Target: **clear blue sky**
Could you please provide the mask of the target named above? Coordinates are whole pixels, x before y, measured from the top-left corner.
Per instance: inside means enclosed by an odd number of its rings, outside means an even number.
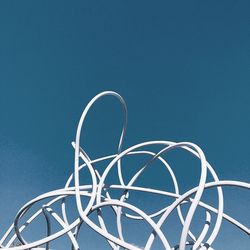
[[[195,142],[205,151],[207,158],[217,171],[219,178],[250,181],[250,129],[249,26],[250,1],[123,1],[0,1],[0,191],[0,236],[11,222],[18,209],[27,201],[44,192],[62,187],[73,168],[73,151],[70,144],[74,139],[76,127],[83,108],[94,95],[104,90],[113,90],[119,92],[127,101],[129,112],[129,125],[124,147],[143,141],[154,139]],[[107,98],[98,104],[91,114],[85,128],[82,143],[92,158],[113,153],[116,148],[121,123],[119,109],[116,102]],[[226,189],[225,211],[250,226],[249,206],[250,202],[249,194],[243,190]],[[249,238],[227,223],[223,223],[221,235],[215,242],[214,249],[245,250],[250,244]],[[181,154],[175,154],[169,159],[176,167],[177,176],[181,179],[181,170],[190,168],[194,161]],[[95,233],[91,232],[82,235],[83,242],[88,241],[86,249],[105,249],[106,245],[101,247],[102,239],[94,241]],[[200,171],[197,167],[195,176],[189,176],[182,187],[182,191],[198,183],[197,177]],[[62,244],[58,249],[70,249]],[[240,209],[234,205],[236,201],[240,203]],[[146,205],[146,200],[141,197],[141,203]],[[151,178],[159,178],[156,172]],[[129,233],[133,236],[133,227]],[[164,178],[160,183],[164,186]]]

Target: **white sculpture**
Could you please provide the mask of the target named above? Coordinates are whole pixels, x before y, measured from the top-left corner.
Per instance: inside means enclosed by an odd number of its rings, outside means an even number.
[[[250,183],[235,181],[220,181],[211,165],[207,162],[203,151],[195,144],[188,142],[152,141],[140,143],[123,150],[122,146],[127,124],[127,107],[122,97],[116,93],[111,91],[107,91],[99,94],[90,101],[83,112],[78,125],[75,142],[72,144],[75,150],[75,160],[74,172],[69,178],[64,188],[45,193],[28,202],[20,209],[15,218],[13,223],[0,240],[0,249],[22,250],[27,249],[44,249],[48,250],[50,242],[66,234],[71,242],[73,250],[80,249],[77,239],[82,222],[86,223],[90,227],[108,241],[111,249],[117,250],[121,248],[136,250],[140,249],[132,243],[127,242],[123,233],[121,219],[123,215],[132,220],[143,220],[151,226],[152,230],[143,249],[147,250],[151,248],[153,242],[156,237],[160,239],[165,249],[169,250],[178,249],[182,250],[187,249],[187,246],[192,246],[192,250],[199,249],[207,249],[212,250],[212,245],[218,234],[220,229],[222,220],[224,219],[230,222],[246,233],[247,238],[250,234],[250,229],[223,212],[224,202],[222,188],[224,186],[231,186],[249,189]],[[80,145],[80,140],[81,130],[87,114],[92,105],[100,98],[107,95],[112,96],[118,99],[122,105],[124,117],[122,131],[117,151],[114,155],[105,156],[101,158],[92,160]],[[181,148],[200,160],[200,164],[201,168],[199,186],[180,194],[178,184],[173,170],[163,157],[169,151],[177,148]],[[136,179],[156,160],[161,162],[165,167],[173,181],[175,192],[168,192],[140,186],[136,186]],[[129,203],[129,196],[130,192],[141,192],[150,193],[163,196],[172,197],[173,201],[169,206],[169,204],[163,209],[152,214],[146,214],[143,209]],[[163,232],[161,227],[168,217],[176,208],[179,218],[183,226],[179,241],[175,245],[171,246],[168,240],[168,235]],[[21,234],[33,221],[37,216],[44,216],[47,223],[47,236],[34,242],[27,242]],[[144,154],[151,156],[150,161],[143,165],[139,171],[132,177],[128,183],[125,183],[124,178],[126,171],[122,164],[123,157],[137,155]],[[206,220],[202,232],[195,236],[190,230],[190,225],[197,207],[201,207],[205,209],[206,213]],[[116,217],[118,235],[113,235],[107,230],[105,221],[102,214],[102,208],[107,206],[111,207]],[[79,216],[73,223],[68,223],[66,204],[68,196],[74,196],[76,203]],[[218,195],[218,209],[205,203],[201,200],[203,192],[210,188],[216,188]],[[33,214],[25,223],[20,225],[20,220],[35,203],[46,199],[44,205]],[[88,185],[81,185],[79,181],[79,173],[83,168],[87,168],[93,181]],[[117,168],[119,184],[107,183],[106,178],[113,168]],[[55,233],[51,234],[51,223],[49,219],[53,217],[63,229]],[[103,173],[99,173],[98,168],[95,168],[95,163],[104,161],[110,160]],[[120,198],[113,198],[109,191],[113,189],[119,189],[124,191]],[[185,219],[182,214],[181,205],[185,203],[191,203]],[[53,204],[61,201],[61,207],[62,217],[59,216],[57,212],[53,210]],[[159,145],[163,148],[158,152],[152,152],[144,148],[152,145]],[[88,216],[92,213],[97,213],[99,224],[95,224]],[[211,214],[216,214],[216,219],[213,228],[210,228]],[[89,202],[82,205],[81,196],[89,197]],[[213,176],[213,182],[206,182],[208,172]],[[131,214],[123,212],[124,208],[133,212]],[[80,165],[80,158],[84,163]],[[49,202],[46,200],[50,198]]]

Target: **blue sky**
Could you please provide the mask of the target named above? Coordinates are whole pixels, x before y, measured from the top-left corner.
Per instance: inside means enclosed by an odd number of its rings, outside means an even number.
[[[192,141],[201,147],[221,179],[229,179],[250,181],[250,149],[249,145],[250,109],[249,60],[249,1],[166,1],[1,1],[0,6],[0,188],[0,235],[7,228],[19,208],[27,201],[44,192],[62,187],[73,168],[73,151],[70,143],[75,137],[76,127],[83,108],[94,95],[104,90],[114,90],[121,94],[127,102],[129,111],[127,135],[124,148],[139,142],[156,139],[179,141]],[[96,105],[91,114],[83,131],[82,144],[92,158],[115,152],[121,125],[121,116],[119,107],[113,99],[106,98]],[[243,190],[226,189],[226,211],[250,227],[249,194]],[[250,242],[249,238],[225,222],[221,234],[215,242],[215,249],[237,249],[237,244],[241,244],[241,249],[246,249]],[[176,165],[176,171],[180,179],[189,170],[183,170],[185,164],[189,166],[195,163],[185,155],[169,155],[169,161]],[[189,176],[182,188],[189,188],[198,183],[197,177],[200,172],[197,168],[197,176]],[[102,239],[93,243],[89,241],[87,249],[100,249]],[[95,233],[89,232],[86,237],[91,239],[96,237]],[[152,178],[157,179],[157,173],[151,173]],[[142,196],[140,203],[147,204]],[[133,226],[128,233],[133,235]],[[65,249],[63,243],[59,249]],[[234,203],[239,202],[240,208]]]

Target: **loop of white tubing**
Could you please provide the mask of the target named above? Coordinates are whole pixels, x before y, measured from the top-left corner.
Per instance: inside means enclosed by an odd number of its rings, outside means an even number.
[[[41,200],[46,199],[50,197],[57,196],[57,198],[50,202],[46,205],[51,205],[57,201],[61,199],[67,195],[75,195],[74,187],[67,190],[62,189],[46,193],[46,194],[39,196],[27,204],[18,212],[22,215],[24,210],[29,209],[31,205]],[[250,184],[242,182],[236,181],[220,181],[218,182],[214,182],[206,183],[205,188],[210,188],[220,186],[233,186],[250,189]],[[25,249],[29,249],[30,247],[34,247],[45,243],[52,240],[65,234],[65,229],[50,236],[38,241],[25,245],[12,248],[12,250]],[[162,195],[167,195],[174,198],[178,197],[175,193],[171,193],[163,191],[139,187],[132,187],[113,185],[109,188],[129,189],[137,191],[147,192],[154,193]],[[223,214],[223,217],[233,224],[234,224],[250,236],[250,230],[232,218],[225,214]],[[179,194],[179,200],[185,200],[194,193],[195,193],[198,187],[196,187],[181,196]],[[30,221],[34,219],[38,216],[38,212],[42,214],[42,209],[41,209],[36,213],[24,224],[20,230],[21,232],[25,228]],[[200,202],[200,206],[205,208],[213,212],[218,213],[218,211],[212,207],[204,203]],[[77,225],[81,221],[78,219],[72,223],[66,231],[67,232]],[[91,185],[87,185],[81,188],[81,190],[86,190],[91,189]],[[81,195],[91,195],[82,191]],[[2,248],[5,249],[10,249],[8,248]]]
[[[21,214],[28,208],[33,204],[41,200],[49,198],[50,197],[59,196],[51,201],[46,205],[51,205],[57,201],[64,198],[67,195],[75,195],[74,187],[67,190],[62,189],[46,193],[34,199],[30,202],[25,205],[19,212]],[[49,237],[47,237],[42,240],[31,243],[27,245],[11,248],[12,250],[23,249],[29,249],[30,247],[34,247],[45,243],[63,235],[66,232],[70,230],[77,225],[81,221],[78,219],[72,223],[66,231],[62,230]],[[220,186],[233,186],[250,189],[250,184],[242,182],[234,181],[220,181],[218,182],[214,182],[206,183],[205,188],[210,188]],[[147,192],[154,193],[162,195],[167,195],[175,198],[178,196],[174,193],[171,193],[163,191],[139,187],[132,187],[113,185],[109,188],[129,189],[137,191]],[[234,224],[249,235],[250,235],[250,230],[229,216],[223,213],[223,217],[233,224]],[[26,227],[28,223],[37,217],[39,213],[42,213],[42,209],[40,209],[24,224],[20,230],[21,231]],[[189,196],[196,192],[197,187],[187,193],[178,197],[182,199],[180,200],[184,200]],[[212,207],[206,204],[201,202],[199,205],[213,212],[218,213],[218,211]],[[81,188],[81,190],[86,190],[91,189],[91,185],[87,185]],[[82,195],[90,195],[85,192],[81,192]],[[12,227],[10,230],[13,229],[13,224]],[[3,249],[9,249],[8,247]]]
[[[127,249],[134,250],[138,250],[139,248],[127,242],[123,236],[121,217],[123,215],[130,219],[143,220],[149,224],[152,228],[152,232],[147,240],[144,250],[150,250],[157,235],[166,250],[175,249],[185,250],[186,246],[191,245],[193,250],[202,249],[207,249],[212,250],[211,246],[219,232],[223,218],[227,220],[241,230],[250,235],[250,229],[223,212],[224,202],[222,190],[221,186],[232,186],[250,189],[250,184],[237,181],[220,181],[211,165],[207,161],[203,152],[197,145],[189,142],[153,141],[139,143],[122,151],[122,146],[127,126],[127,107],[125,102],[121,96],[115,92],[111,91],[105,91],[95,96],[87,105],[82,114],[77,128],[76,139],[72,144],[75,150],[74,165],[74,172],[68,179],[63,189],[55,190],[39,196],[24,205],[17,214],[13,223],[0,240],[0,249],[26,250],[46,244],[46,250],[49,250],[49,242],[67,234],[72,244],[72,250],[76,250],[80,249],[77,240],[78,233],[83,222],[105,238],[112,249],[117,250],[121,247]],[[117,149],[117,153],[92,160],[80,146],[81,132],[86,116],[93,104],[103,96],[112,96],[119,100],[123,111],[123,125]],[[198,185],[190,190],[183,194],[179,193],[178,183],[173,170],[163,158],[164,154],[177,148],[180,148],[192,154],[200,160],[200,177]],[[163,165],[170,175],[174,188],[174,193],[154,189],[135,186],[135,183],[141,175],[155,160],[159,160]],[[174,199],[173,203],[151,214],[147,214],[141,209],[127,202],[131,191],[135,191],[167,196]],[[171,248],[165,234],[161,231],[161,227],[168,217],[176,208],[179,219],[183,226],[179,244]],[[122,158],[128,155],[145,154],[152,156],[134,175],[125,185],[122,168]],[[20,233],[31,224],[33,220],[42,214],[45,216],[47,227],[47,236],[29,244]],[[195,236],[190,230],[192,219],[198,206],[205,209],[206,215],[204,226],[199,235]],[[118,232],[118,238],[108,232],[102,213],[102,209],[107,206],[112,208],[116,216],[116,224]],[[203,191],[208,188],[216,188],[218,196],[218,209],[215,208],[201,201]],[[70,196],[75,196],[77,209],[80,217],[71,223],[68,220],[65,200]],[[19,222],[34,204],[47,198],[53,198],[35,212],[23,225],[19,227]],[[80,185],[79,178],[79,173],[84,167],[87,168],[91,176],[91,185]],[[116,185],[113,184],[109,185],[105,182],[109,172],[117,166],[118,177],[120,184]],[[106,160],[111,160],[101,175],[96,168],[95,170],[94,164]],[[51,234],[51,224],[49,216],[52,216],[62,228],[60,231]],[[108,191],[110,189],[122,189],[123,193],[119,199],[115,199],[111,197]],[[142,149],[141,148],[152,145],[161,145],[163,148],[157,153]],[[57,202],[61,202],[62,219],[50,206]],[[181,204],[191,203],[185,219],[182,214]],[[99,222],[99,226],[94,223],[89,219],[89,215],[96,211]],[[218,214],[213,229],[210,230],[211,218],[211,212]],[[11,247],[17,237],[23,245],[19,246]],[[207,173],[210,173],[214,181],[206,183]],[[81,195],[90,198],[86,204],[82,204]],[[122,208],[130,209],[135,214],[123,213]],[[83,164],[79,166],[79,158],[83,160]],[[156,222],[152,220],[160,216],[159,220]],[[74,187],[69,186],[74,179]],[[191,237],[192,241],[187,240],[188,236]],[[6,245],[3,243],[10,237]],[[206,235],[211,231],[210,236]],[[205,237],[207,239],[204,244]]]

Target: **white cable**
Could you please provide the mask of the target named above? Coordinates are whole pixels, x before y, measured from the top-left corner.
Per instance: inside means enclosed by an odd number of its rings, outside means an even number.
[[[127,242],[126,233],[123,229],[123,219],[144,221],[150,227],[152,231],[147,240],[143,249],[147,250],[151,249],[157,236],[165,250],[184,250],[191,247],[195,250],[213,250],[212,246],[220,231],[223,218],[246,234],[246,238],[250,236],[250,228],[224,213],[224,200],[222,188],[228,186],[250,189],[250,183],[235,181],[220,181],[214,169],[207,161],[204,153],[197,145],[189,142],[176,142],[160,140],[144,142],[132,146],[123,150],[123,142],[127,126],[127,105],[120,95],[112,91],[105,91],[95,96],[88,104],[82,114],[77,128],[76,139],[72,144],[75,151],[74,166],[74,171],[69,177],[64,188],[42,194],[28,202],[19,210],[11,225],[0,240],[0,249],[9,250],[48,249],[53,246],[53,241],[67,234],[73,250],[81,249],[78,239],[82,223],[87,225],[104,238],[113,250],[125,249],[134,250],[140,249],[135,242]],[[114,154],[91,160],[83,145],[80,145],[81,133],[87,114],[96,101],[105,96],[112,96],[119,100],[122,107],[123,117],[123,124],[117,150]],[[177,179],[174,172],[174,168],[167,163],[165,157],[168,152],[177,149],[181,149],[199,159],[200,163],[200,177],[190,190],[180,193]],[[162,167],[166,169],[171,178],[174,191],[161,190],[136,185],[143,176],[147,174],[147,170],[154,167],[155,175],[158,169],[153,165],[156,160],[160,162]],[[135,205],[131,202],[130,195],[133,191],[135,195],[139,192],[171,198],[172,201],[150,214],[145,213],[143,203]],[[39,216],[45,217],[47,235],[38,240],[31,242],[24,238],[23,233]],[[171,245],[170,235],[164,231],[162,225],[167,222],[170,215],[175,209],[182,227],[182,231],[179,237],[179,241]],[[135,155],[146,155],[152,157],[141,164],[140,168],[136,170],[133,176],[125,184],[126,169],[122,160],[126,157],[131,157]],[[218,209],[202,201],[202,196],[206,189],[216,188],[218,199]],[[203,226],[199,234],[195,235],[191,229],[196,226],[192,222],[197,208],[205,209],[205,216],[199,223]],[[68,198],[74,196],[79,216],[71,223],[68,217]],[[115,219],[113,223],[117,228],[117,236],[109,232],[110,221],[105,221],[105,207],[111,207]],[[80,173],[83,169],[87,169],[91,177],[91,183],[80,183]],[[120,183],[110,183],[108,178],[115,169]],[[187,216],[183,216],[181,206],[189,205]],[[156,144],[162,148],[157,152],[147,149]],[[96,163],[106,164],[103,172],[96,168]],[[52,231],[53,223],[57,223],[60,229],[57,233]],[[121,195],[115,198],[111,190],[121,190]],[[43,202],[40,208],[31,213],[31,209],[37,204]],[[98,217],[98,223],[94,223],[89,217],[94,214]],[[61,204],[61,213],[54,208],[57,203]],[[214,180],[207,183],[207,177],[209,173]],[[198,169],[190,167],[184,171],[197,171]],[[81,197],[86,197],[83,203]],[[141,233],[136,231],[139,238]],[[27,221],[22,224],[21,220]],[[79,165],[82,160],[83,164]]]

